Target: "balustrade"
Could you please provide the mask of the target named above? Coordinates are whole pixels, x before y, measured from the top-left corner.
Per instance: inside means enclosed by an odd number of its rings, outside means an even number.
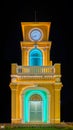
[[[17,72],[16,70],[17,74],[28,75],[54,75],[55,74],[55,70],[54,66],[17,66]]]

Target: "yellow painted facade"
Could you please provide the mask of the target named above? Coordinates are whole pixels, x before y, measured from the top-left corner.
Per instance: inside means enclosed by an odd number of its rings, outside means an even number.
[[[48,103],[47,110],[46,115],[47,113],[46,123],[60,123],[60,118],[61,113],[60,106],[61,89],[63,85],[62,86],[61,77],[61,64],[59,63],[55,63],[54,66],[52,62],[50,59],[50,52],[52,43],[49,39],[50,30],[51,26],[51,22],[21,22],[21,26],[23,39],[20,43],[22,55],[22,64],[21,66],[17,64],[13,63],[11,66],[11,81],[9,87],[10,85],[11,91],[11,121],[12,123],[36,123],[36,121],[33,121],[31,122],[30,117],[29,115],[29,119],[26,122],[24,118],[26,113],[23,105],[25,101],[25,97],[26,91],[31,90],[35,92],[42,91],[42,90],[46,93],[47,97],[47,101]],[[29,56],[31,51],[31,50],[35,49],[36,48],[42,52],[42,66],[32,66],[29,64],[30,60]],[[30,37],[30,33],[31,33],[33,29],[38,30],[38,29],[42,31],[42,38],[39,40],[32,40]],[[46,119],[42,119],[43,120],[38,122],[40,123],[45,123],[44,120]],[[37,101],[37,97],[39,96],[35,96]],[[43,108],[45,112],[46,108],[45,108]],[[34,35],[33,39],[34,37],[38,38]],[[29,113],[28,110],[27,113]],[[37,94],[36,92],[35,94]],[[24,99],[23,97],[24,95]],[[27,105],[26,107],[28,107]],[[44,107],[46,106],[42,106]],[[45,118],[45,114],[44,117]],[[42,112],[43,114],[43,111]]]

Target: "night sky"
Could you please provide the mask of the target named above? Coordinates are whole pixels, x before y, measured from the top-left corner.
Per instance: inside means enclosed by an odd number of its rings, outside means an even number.
[[[49,40],[52,41],[51,53],[50,57],[53,62],[53,64],[56,63],[61,63],[61,70],[62,78],[61,78],[63,85],[63,87],[61,91],[61,121],[70,122],[70,121],[73,122],[73,75],[72,70],[73,72],[73,56],[73,49],[72,45],[73,43],[73,39],[72,41],[73,35],[72,37],[73,32],[72,27],[73,29],[73,8],[69,2],[67,1],[63,3],[58,2],[57,4],[55,3],[49,3],[49,1],[41,4],[38,1],[38,4],[35,0],[34,3],[30,3],[27,1],[28,2],[17,1],[17,3],[13,2],[13,4],[11,1],[7,3],[7,0],[6,3],[1,3],[0,6],[0,58],[1,56],[0,61],[0,123],[10,123],[11,121],[11,91],[9,87],[9,85],[11,78],[10,76],[11,72],[11,63],[16,63],[20,65],[21,65],[21,54],[20,41],[22,41],[21,22],[34,22],[35,20],[39,22],[51,22],[51,25],[50,36]],[[35,11],[36,13],[36,20],[35,17]]]

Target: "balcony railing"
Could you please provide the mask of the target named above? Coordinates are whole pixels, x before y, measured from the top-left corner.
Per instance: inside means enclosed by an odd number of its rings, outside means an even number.
[[[48,75],[54,75],[55,73],[55,67],[53,66],[17,66],[17,68],[16,72],[18,75],[31,76],[35,76]]]

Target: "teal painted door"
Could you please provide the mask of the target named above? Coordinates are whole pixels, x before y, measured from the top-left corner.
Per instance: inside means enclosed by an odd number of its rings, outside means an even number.
[[[30,118],[30,122],[42,122],[42,101],[30,101],[29,115],[30,116],[29,120]]]

